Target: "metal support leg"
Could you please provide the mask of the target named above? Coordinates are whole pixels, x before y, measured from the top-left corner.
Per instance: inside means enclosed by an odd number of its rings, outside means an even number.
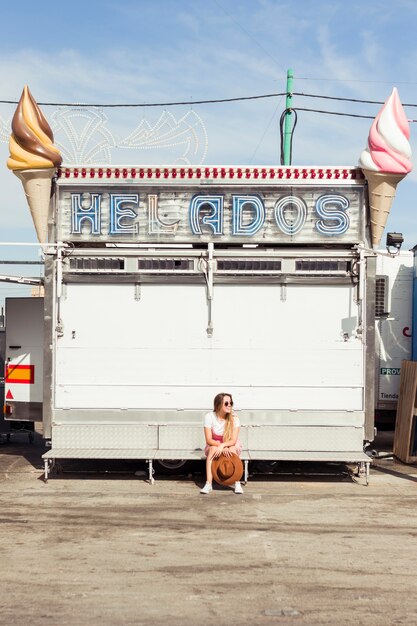
[[[149,482],[152,486],[155,482],[153,476],[154,472],[153,467],[153,463],[152,459],[149,459],[147,460],[148,464]]]
[[[365,482],[365,486],[369,486],[370,466],[370,462],[362,461],[358,463],[358,470],[357,475],[360,476],[364,477]]]
[[[45,459],[44,462],[44,482],[46,483],[48,482],[49,470],[49,459]]]
[[[248,473],[249,475],[248,469],[248,465],[249,461],[248,460],[244,460],[244,481],[246,485],[248,481]]]

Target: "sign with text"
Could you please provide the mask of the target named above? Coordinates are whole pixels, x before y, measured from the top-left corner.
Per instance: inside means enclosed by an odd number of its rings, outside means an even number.
[[[260,186],[228,189],[220,187],[205,189],[188,187],[171,189],[166,187],[131,185],[118,188],[114,183],[108,186],[84,186],[78,181],[73,185],[59,188],[58,199],[57,235],[59,240],[66,241],[144,243],[189,243],[204,242],[269,244],[342,243],[356,243],[363,240],[363,188],[358,186],[300,186],[264,188]]]

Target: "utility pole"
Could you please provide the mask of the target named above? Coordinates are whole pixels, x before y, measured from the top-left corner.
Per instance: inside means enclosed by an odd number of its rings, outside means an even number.
[[[284,165],[291,165],[291,145],[292,123],[292,114],[291,110],[292,106],[293,78],[294,78],[292,69],[287,70],[286,106],[286,110],[284,122],[284,142],[283,149]]]

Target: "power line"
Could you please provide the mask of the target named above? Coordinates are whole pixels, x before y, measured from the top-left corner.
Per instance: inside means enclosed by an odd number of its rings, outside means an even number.
[[[141,108],[150,107],[191,106],[202,104],[211,104],[255,100],[287,96],[286,92],[279,93],[273,93],[231,98],[183,101],[164,102],[154,103],[120,103],[112,104],[92,103],[88,104],[84,103],[66,103],[44,102],[37,103],[42,106],[68,107],[99,108]],[[299,92],[293,92],[292,95],[302,97],[320,99],[367,104],[384,105],[383,101],[368,100],[364,99],[340,97]],[[0,100],[0,104],[12,104],[17,105],[19,101],[11,100]],[[403,103],[403,107],[412,107],[417,108],[417,104],[411,103]]]
[[[259,95],[242,97],[217,99],[194,101],[196,100],[188,101],[165,102],[159,103],[135,103],[129,104],[125,103],[113,104],[100,104],[68,103],[38,102],[38,105],[43,106],[68,107],[80,107],[91,108],[95,107],[100,108],[125,108],[129,107],[133,108],[154,107],[164,107],[186,105],[192,106],[202,104],[210,104],[241,101],[261,99],[283,96],[286,95],[286,91],[282,93],[276,93]],[[0,104],[13,104],[17,105],[19,101],[5,100],[0,100]]]
[[[370,119],[375,119],[375,117],[371,115],[367,115],[353,114],[333,111],[314,109],[310,108],[296,107],[292,107],[291,110],[312,112],[324,114],[342,116],[355,118]],[[413,123],[417,122],[417,120],[409,119],[408,122]]]
[[[212,104],[219,103],[243,101],[280,97],[287,95],[286,91],[279,93],[275,93],[241,97],[193,101],[154,103],[116,104],[92,104],[70,103],[62,103],[40,102],[39,105],[45,106],[66,107],[107,108],[130,107],[164,107],[184,105]],[[383,105],[384,102],[379,101],[340,97],[306,93],[300,92],[293,92],[291,96],[297,96],[307,98],[320,99],[367,104]],[[284,113],[290,111],[303,111],[323,114],[365,119],[374,119],[373,115],[365,115],[318,109],[303,107],[291,107],[291,109],[285,110]],[[18,101],[4,100],[0,100],[0,104],[18,104]],[[402,106],[409,107],[417,107],[417,104],[407,103]],[[276,109],[267,127],[268,129],[276,112]],[[416,123],[417,119],[407,119],[411,123]],[[266,130],[261,140],[262,142]],[[259,144],[255,151],[256,154]]]
[[[280,161],[281,165],[285,165],[285,159],[284,136],[284,128],[285,118],[287,113],[294,113],[295,118],[291,130],[290,134],[289,153],[289,162],[291,165],[292,159],[292,148],[295,126],[296,128],[298,118],[296,110],[293,108],[284,110],[281,115],[279,124],[280,128],[280,143],[281,147],[280,156]]]
[[[324,114],[343,116],[367,119],[374,119],[374,116],[354,114],[345,113],[341,112],[331,111],[299,107],[294,107],[290,110],[302,111],[313,112]]]
[[[379,101],[358,99],[341,97],[329,96],[317,94],[311,94],[299,92],[293,92],[292,95],[306,97],[322,99],[351,102],[357,103],[372,104],[383,105],[384,103],[383,101]],[[403,103],[403,106],[412,107],[417,107],[417,104]]]
[[[0,260],[0,265],[44,265],[44,261],[40,261],[22,260]]]
[[[234,15],[228,12],[224,7],[218,0],[214,0],[215,4],[240,28],[244,34],[258,46],[262,52],[270,58],[281,70],[285,72],[284,68],[280,64],[269,52],[269,51],[265,49],[257,39],[238,22]]]
[[[249,165],[250,164],[252,163],[257,152],[264,139],[265,136],[269,129],[276,114],[277,114],[278,108],[282,100],[282,98],[281,98],[278,103],[274,110],[274,111],[265,129],[256,147],[249,161]]]
[[[313,81],[334,82],[353,83],[362,83],[366,84],[370,83],[375,84],[385,84],[392,85],[392,81],[384,81],[361,79],[346,79],[326,78],[322,78],[302,77],[296,76],[295,78],[298,80]],[[402,85],[416,85],[417,82],[413,81],[397,81],[396,79],[395,83]]]

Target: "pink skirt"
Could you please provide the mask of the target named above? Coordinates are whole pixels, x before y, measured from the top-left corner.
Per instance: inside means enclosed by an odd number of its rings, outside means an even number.
[[[237,455],[240,456],[243,446],[239,438],[236,442],[235,447]],[[212,438],[217,441],[223,442],[223,436],[218,435],[212,432]],[[204,452],[205,452],[205,456],[207,457],[211,446],[207,444],[206,444]]]

